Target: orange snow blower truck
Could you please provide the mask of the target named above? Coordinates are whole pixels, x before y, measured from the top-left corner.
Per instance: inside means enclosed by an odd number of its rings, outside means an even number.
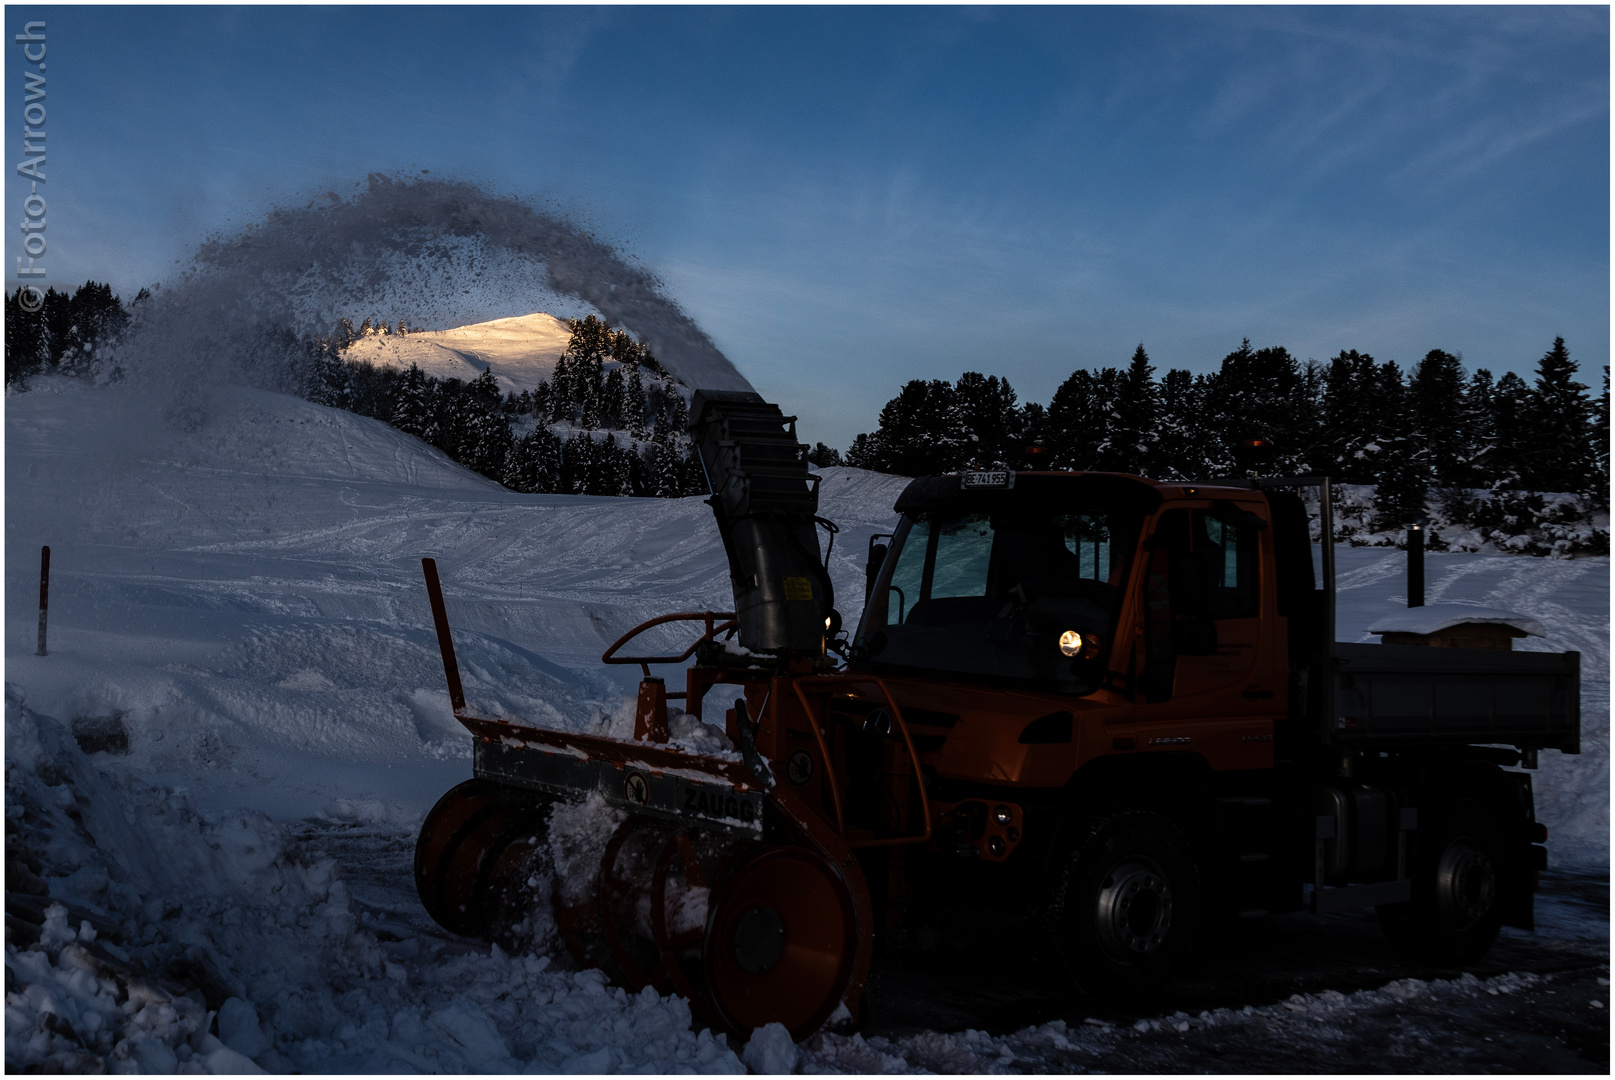
[[[1216,921],[1281,911],[1375,906],[1389,938],[1452,963],[1479,957],[1504,923],[1528,928],[1546,832],[1534,819],[1530,773],[1542,749],[1579,752],[1579,655],[1335,643],[1331,490],[1326,477],[1165,484],[1122,474],[996,471],[916,479],[898,499],[895,533],[870,538],[864,610],[854,634],[843,635],[819,538],[817,487],[791,419],[753,393],[697,391],[690,421],[731,570],[735,611],[669,614],[630,630],[602,658],[643,668],[632,740],[570,733],[476,715],[465,705],[435,566],[424,566],[455,715],[474,735],[474,778],[445,794],[423,823],[414,866],[423,905],[455,933],[511,941],[545,908],[579,963],[604,968],[620,985],[681,993],[701,1020],[741,1035],[776,1020],[801,1039],[832,1018],[857,1018],[875,938],[938,904],[961,902],[1031,915],[1039,952],[1079,990],[1104,1002],[1141,998],[1163,984]],[[535,895],[552,806],[597,792],[622,820],[587,869]],[[669,740],[669,704],[722,727],[735,750],[698,753]],[[693,624],[686,649],[630,656],[635,637],[675,621]],[[1318,581],[1301,488],[1317,488],[1324,540]],[[693,661],[676,691],[651,671]]]

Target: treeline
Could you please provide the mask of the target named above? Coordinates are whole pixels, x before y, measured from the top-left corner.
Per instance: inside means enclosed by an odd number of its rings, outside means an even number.
[[[473,381],[429,376],[414,365],[405,370],[345,359],[341,350],[366,332],[349,333],[345,324],[332,337],[312,343],[303,394],[309,400],[382,420],[435,446],[461,464],[518,492],[671,497],[706,493],[705,480],[684,433],[688,407],[673,380],[644,345],[592,315],[568,321],[572,336],[550,379],[520,394],[502,393],[491,371],[485,370]],[[553,429],[563,424],[569,429],[565,436]]]
[[[1478,522],[1519,504],[1519,498],[1489,499],[1485,493],[1572,492],[1607,510],[1609,478],[1609,374],[1605,367],[1602,396],[1590,398],[1562,338],[1556,338],[1529,382],[1510,371],[1497,379],[1485,368],[1468,374],[1458,356],[1434,349],[1408,371],[1352,349],[1324,363],[1298,361],[1283,347],[1253,349],[1247,340],[1208,375],[1173,368],[1159,379],[1142,343],[1126,367],[1076,371],[1058,388],[1049,404],[1021,403],[1006,379],[969,372],[957,382],[912,380],[881,410],[877,432],[857,436],[845,459],[851,465],[910,476],[1019,463],[1028,444],[1041,443],[1053,468],[1121,471],[1167,480],[1246,475],[1234,454],[1245,440],[1266,439],[1274,454],[1261,470],[1268,475],[1324,473],[1343,483],[1376,485],[1375,516],[1383,527],[1418,520],[1432,494],[1453,521]]]
[[[41,298],[37,290],[20,288],[5,295],[5,380],[8,387],[32,375],[53,371],[81,373],[98,354],[111,348],[129,325],[131,312],[107,284],[88,281],[71,293],[50,287]],[[150,294],[143,288],[129,306],[138,307]]]

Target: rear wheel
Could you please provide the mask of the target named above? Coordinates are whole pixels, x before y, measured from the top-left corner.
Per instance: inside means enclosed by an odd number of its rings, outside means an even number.
[[[1147,812],[1128,811],[1094,818],[1079,830],[1056,871],[1044,923],[1063,969],[1082,992],[1099,1001],[1135,1001],[1148,997],[1167,983],[1186,958],[1198,930],[1200,912],[1199,879],[1193,859],[1181,834],[1166,818]]]
[[[1479,958],[1489,949],[1501,928],[1506,888],[1502,832],[1491,812],[1479,800],[1459,799],[1440,805],[1419,838],[1413,872],[1412,902],[1380,906],[1377,911],[1385,937],[1402,952],[1447,963],[1466,963]]]

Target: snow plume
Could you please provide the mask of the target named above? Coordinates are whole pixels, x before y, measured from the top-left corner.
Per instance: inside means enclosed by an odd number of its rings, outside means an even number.
[[[654,275],[571,221],[467,183],[417,179],[400,181],[373,174],[366,190],[347,200],[330,193],[299,208],[282,208],[236,235],[215,237],[201,246],[189,271],[136,308],[135,324],[118,355],[118,363],[134,381],[163,390],[169,420],[193,427],[206,415],[206,387],[222,382],[296,391],[307,355],[301,340],[330,334],[341,318],[403,319],[412,327],[447,327],[494,317],[526,314],[543,306],[577,316],[593,310],[642,339],[668,370],[688,387],[751,388],[708,337],[664,292]]]

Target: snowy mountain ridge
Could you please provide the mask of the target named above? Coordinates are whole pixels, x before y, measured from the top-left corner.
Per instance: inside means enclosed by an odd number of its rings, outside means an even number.
[[[469,383],[485,370],[491,370],[502,392],[519,394],[549,379],[572,334],[566,320],[536,311],[528,315],[498,319],[437,331],[373,334],[358,338],[343,351],[344,359],[403,369],[415,363],[423,373],[438,378],[457,378]]]

